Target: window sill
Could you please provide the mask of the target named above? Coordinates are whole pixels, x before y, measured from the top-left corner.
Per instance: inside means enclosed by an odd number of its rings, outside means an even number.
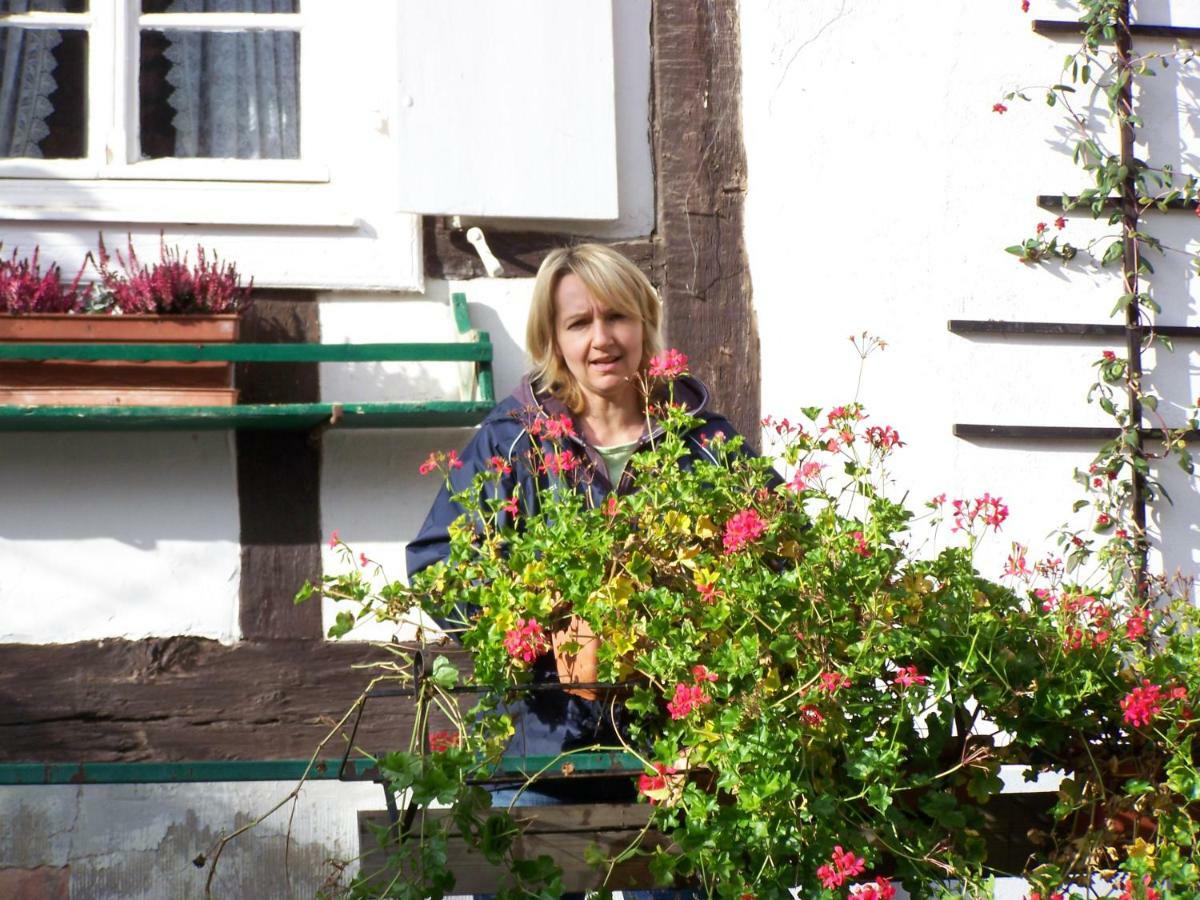
[[[287,183],[310,184],[329,183],[331,174],[326,166],[294,160],[199,159],[166,159],[146,160],[122,166],[104,166],[88,160],[56,160],[9,159],[0,161],[0,179],[35,179],[53,181],[79,180],[84,181],[182,181]]]

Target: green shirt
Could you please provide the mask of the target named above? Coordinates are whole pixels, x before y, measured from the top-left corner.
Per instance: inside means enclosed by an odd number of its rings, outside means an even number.
[[[615,489],[619,484],[626,465],[641,442],[635,441],[630,443],[605,447],[596,446],[594,448],[603,460],[609,475],[611,483]]]

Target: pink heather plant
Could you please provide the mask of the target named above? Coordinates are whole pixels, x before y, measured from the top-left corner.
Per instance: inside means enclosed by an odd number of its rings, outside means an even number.
[[[99,239],[97,258],[88,257],[94,263],[100,279],[95,304],[126,314],[181,314],[196,313],[215,314],[239,312],[250,303],[253,279],[244,287],[234,264],[221,262],[215,255],[210,259],[202,245],[197,247],[197,261],[190,265],[186,254],[161,242],[159,262],[148,265],[140,263],[130,239],[125,255],[115,252],[116,268],[101,235]]]
[[[0,258],[0,313],[18,314],[39,313],[72,313],[80,310],[85,305],[86,293],[79,290],[79,273],[69,285],[62,284],[59,267],[51,264],[43,274],[39,261],[39,248],[35,247],[32,259],[20,258],[16,250],[10,258]]]

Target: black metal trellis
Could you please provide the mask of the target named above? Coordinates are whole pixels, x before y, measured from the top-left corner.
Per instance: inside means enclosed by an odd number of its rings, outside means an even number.
[[[1200,38],[1200,28],[1132,23],[1129,0],[1122,0],[1114,27],[1118,77],[1125,76],[1115,103],[1119,124],[1120,162],[1127,172],[1119,194],[1102,200],[1102,207],[1120,214],[1123,245],[1121,274],[1124,294],[1139,297],[1139,245],[1135,236],[1142,213],[1153,211],[1200,210],[1198,202],[1179,199],[1162,203],[1137,196],[1134,126],[1129,122],[1133,112],[1132,42],[1135,37],[1192,40]],[[1010,335],[1124,339],[1128,376],[1127,394],[1135,458],[1145,460],[1145,439],[1163,438],[1163,429],[1145,427],[1140,391],[1143,374],[1142,349],[1148,337],[1200,339],[1200,327],[1159,325],[1143,321],[1138,301],[1127,304],[1123,325],[1076,323],[950,320],[950,332],[961,335]],[[962,439],[999,439],[1109,441],[1119,437],[1121,429],[1053,426],[1024,426],[954,423],[953,434]],[[1140,589],[1144,589],[1148,546],[1146,540],[1147,484],[1144,473],[1133,467],[1131,511],[1139,539],[1135,577]],[[1034,20],[1031,27],[1036,34],[1050,37],[1084,34],[1085,26],[1079,21]],[[1067,195],[1039,195],[1036,203],[1047,210],[1061,210],[1078,198]],[[1183,431],[1183,438],[1191,443],[1200,440],[1198,431]]]

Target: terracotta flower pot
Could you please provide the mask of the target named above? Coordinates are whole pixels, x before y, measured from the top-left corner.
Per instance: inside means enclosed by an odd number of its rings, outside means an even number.
[[[70,406],[181,406],[234,405],[238,394],[233,385],[233,364],[225,362],[183,362],[167,360],[0,360],[0,404]],[[144,315],[0,314],[0,343],[229,343],[237,340],[240,321],[237,315]]]

